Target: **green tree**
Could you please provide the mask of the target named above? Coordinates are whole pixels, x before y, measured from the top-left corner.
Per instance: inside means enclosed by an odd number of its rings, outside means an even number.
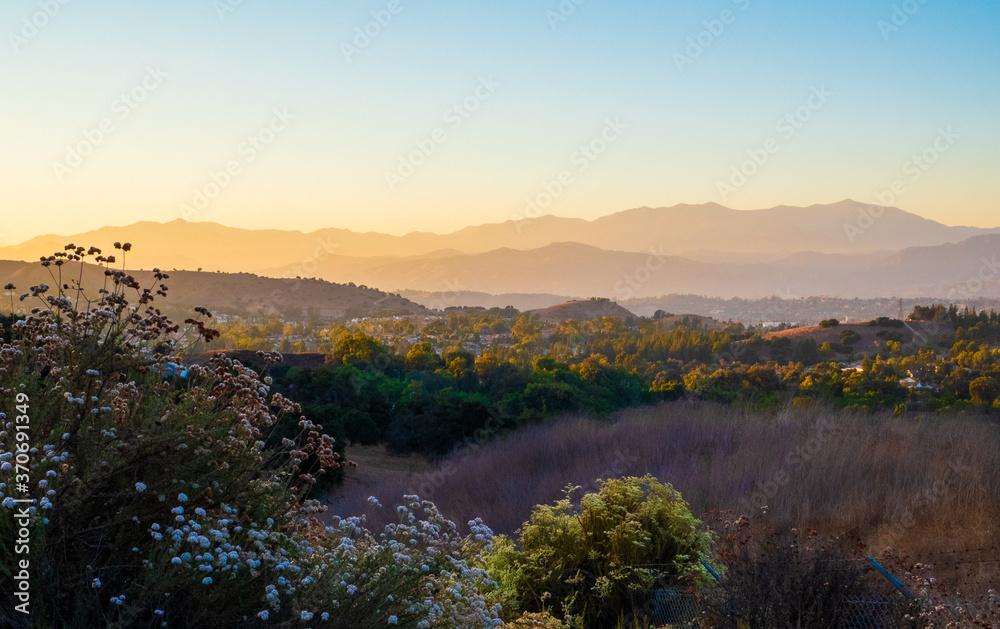
[[[413,344],[413,346],[406,355],[406,368],[421,371],[432,371],[443,366],[444,362],[436,352],[431,343],[427,342]]]
[[[379,341],[361,332],[355,331],[347,331],[340,335],[333,347],[332,355],[345,364],[355,365],[360,364],[375,364],[385,359],[387,355],[387,348]]]
[[[971,381],[969,385],[969,391],[973,402],[977,404],[989,404],[1000,395],[1000,382],[997,378],[991,377],[980,377]]]

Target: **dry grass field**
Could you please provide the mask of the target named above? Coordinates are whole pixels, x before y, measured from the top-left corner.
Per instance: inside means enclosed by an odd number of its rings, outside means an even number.
[[[511,534],[527,519],[533,505],[555,501],[568,484],[594,490],[598,478],[651,474],[679,489],[696,515],[722,509],[753,515],[766,509],[769,523],[778,528],[813,528],[825,535],[860,538],[872,548],[901,548],[917,559],[947,550],[1000,547],[1000,425],[986,416],[941,416],[901,417],[855,413],[821,407],[785,408],[773,414],[755,414],[738,408],[694,403],[678,403],[621,411],[607,421],[573,417],[523,429],[433,466],[413,460],[390,457],[380,448],[348,448],[348,456],[359,463],[359,469],[350,471],[348,483],[332,497],[333,511],[341,515],[367,514],[377,523],[383,512],[371,511],[365,500],[372,494],[389,505],[411,491],[436,502],[447,516],[461,523],[479,515],[497,532]]]

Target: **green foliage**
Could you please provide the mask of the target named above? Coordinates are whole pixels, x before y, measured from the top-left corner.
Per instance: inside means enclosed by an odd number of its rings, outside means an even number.
[[[487,559],[488,570],[499,585],[495,597],[512,620],[524,612],[541,612],[548,608],[567,618],[573,628],[606,628],[631,611],[631,606],[659,581],[705,583],[709,578],[700,562],[708,558],[712,539],[675,489],[650,477],[601,480],[599,491],[582,496],[578,503],[572,500],[573,487],[567,490],[567,496],[553,505],[537,505],[521,531],[518,543],[501,536]]]
[[[411,370],[428,371],[432,371],[443,366],[444,362],[440,356],[436,353],[432,344],[428,342],[414,344],[406,356],[406,367]]]
[[[344,364],[356,365],[363,364],[376,364],[386,359],[387,349],[380,343],[374,339],[357,331],[343,333],[334,344],[331,354],[334,359]]]
[[[827,328],[836,327],[840,325],[839,321],[836,318],[826,319],[827,320],[820,321],[819,326],[822,328]]]
[[[905,326],[904,322],[900,320],[882,316],[880,316],[870,322],[869,325],[873,327],[879,327],[902,328]]]
[[[820,398],[847,407],[905,412],[927,406],[937,411],[972,404],[987,410],[989,389],[978,391],[977,398],[987,402],[972,403],[972,380],[998,377],[995,343],[1000,340],[1000,315],[934,306],[917,313],[942,322],[913,325],[915,343],[908,344],[899,320],[882,317],[872,321],[878,339],[865,371],[879,364],[878,375],[857,376],[843,361],[862,359],[857,329],[840,329],[836,341],[819,345],[814,338],[782,336],[768,338],[742,325],[730,324],[723,330],[707,330],[695,316],[669,325],[663,317],[634,321],[602,317],[587,321],[564,321],[552,326],[510,309],[451,309],[446,317],[427,322],[422,318],[359,322],[356,328],[331,328],[328,365],[313,369],[272,367],[276,390],[307,404],[324,429],[360,443],[387,442],[395,449],[442,457],[482,430],[484,411],[490,420],[489,435],[559,414],[581,412],[601,417],[618,409],[665,400],[692,398],[743,404],[762,411],[775,408],[791,398]],[[384,334],[420,334],[424,340],[388,339]],[[945,357],[926,345],[927,339],[950,350]],[[480,335],[514,332],[487,344]],[[908,389],[898,383],[915,373]]]
[[[876,333],[876,337],[884,339],[887,341],[891,341],[900,343],[904,342],[905,339],[902,333],[892,330],[881,330]]]
[[[970,396],[972,401],[977,404],[990,404],[1000,396],[1000,380],[996,377],[987,377],[983,376],[972,380],[969,385]]]
[[[855,331],[850,329],[841,330],[840,337],[840,342],[844,345],[853,345],[861,340],[862,336]]]

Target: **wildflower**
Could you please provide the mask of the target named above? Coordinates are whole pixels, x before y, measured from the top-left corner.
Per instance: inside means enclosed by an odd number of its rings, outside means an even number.
[[[393,625],[398,625],[398,620],[397,616],[393,615],[391,615],[388,619],[388,624]]]
[[[180,493],[178,496],[178,501],[180,502],[184,502],[188,501],[188,497],[184,493]]]
[[[213,583],[213,581],[212,577],[205,577],[202,582],[205,585],[209,585]]]
[[[136,491],[140,493],[144,492],[147,488],[147,486],[141,482],[137,482],[135,486]]]
[[[96,589],[101,587],[101,582],[99,578],[94,578],[92,582],[91,587]]]
[[[303,610],[300,615],[300,618],[305,621],[311,620],[313,618],[314,614],[305,610]]]
[[[263,610],[257,614],[257,616],[266,621],[269,617],[269,613],[267,610]]]

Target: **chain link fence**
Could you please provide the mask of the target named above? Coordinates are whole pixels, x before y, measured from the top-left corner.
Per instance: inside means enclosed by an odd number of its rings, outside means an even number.
[[[645,617],[656,627],[668,627],[672,629],[707,629],[717,626],[719,609],[725,606],[726,596],[724,591],[716,590],[698,592],[681,588],[660,588],[652,591],[645,606]],[[848,597],[846,601],[848,608],[844,619],[840,624],[840,629],[908,629],[912,625],[905,618],[904,604],[898,596],[887,595],[868,597]]]
[[[705,616],[709,615],[720,597],[719,593],[700,593],[679,588],[671,588],[654,590],[647,606],[650,620],[657,627],[700,627],[705,626],[704,621],[708,620]]]
[[[847,617],[842,624],[842,629],[895,629],[902,626],[901,621],[904,615],[898,597],[890,596],[868,597],[849,596],[846,600],[848,607]]]

